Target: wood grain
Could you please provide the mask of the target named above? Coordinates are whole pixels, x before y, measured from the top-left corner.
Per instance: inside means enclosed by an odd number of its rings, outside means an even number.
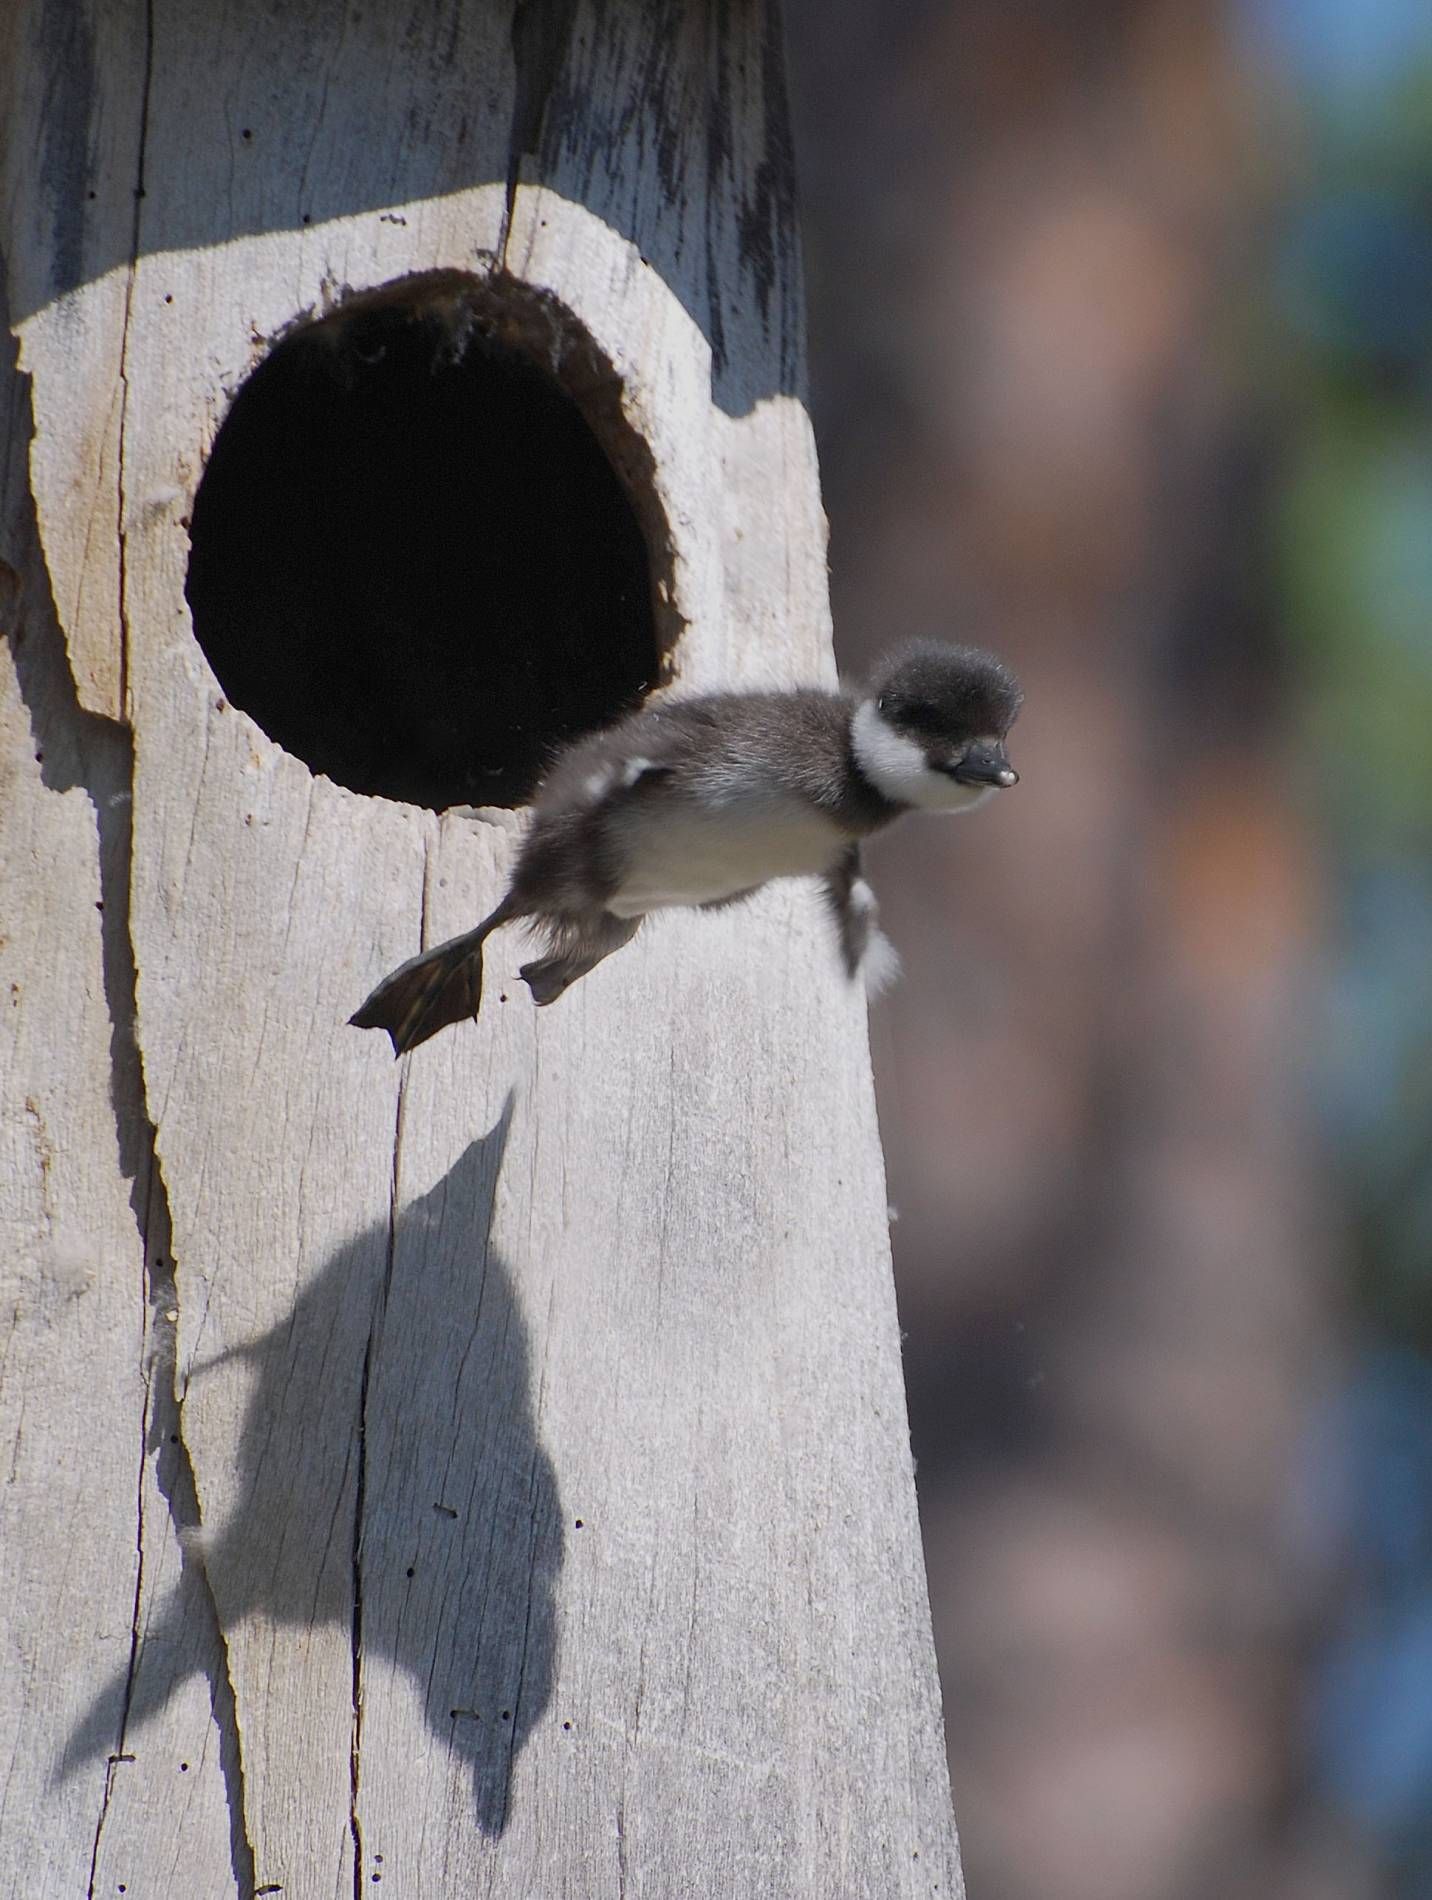
[[[69,1480],[107,1511],[93,1556],[37,1529],[39,1474],[24,1496],[37,1587],[106,1589],[103,1647],[82,1648],[69,1704],[19,1710],[28,1758],[61,1732],[87,1764],[89,1805],[51,1810],[70,1869],[95,1859],[97,1893],[142,1870],[157,1891],[417,1894],[950,1896],[960,1891],[914,1502],[862,1000],[843,981],[816,892],[789,885],[719,918],[666,918],[541,1016],[512,986],[521,938],[494,939],[484,1014],[399,1066],[344,1019],[383,970],[491,908],[509,866],[517,821],[428,814],[317,780],[225,701],[188,623],[185,519],[226,403],[273,335],[346,293],[433,268],[520,280],[585,329],[622,381],[622,410],[654,461],[643,520],[664,523],[678,685],[831,678],[823,516],[803,384],[802,300],[776,15],[755,0],[656,10],[625,0],[426,5],[253,10],[155,0],[112,74],[79,87],[90,146],[143,196],[57,264],[43,199],[9,198],[12,314],[38,430],[28,455],[35,570],[54,593],[67,730],[105,729],[133,819],[123,838],[124,942],[143,1067],[126,1070],[137,1162],[129,1207],[114,1149],[92,802],[35,786],[15,876],[29,892],[14,955],[49,972],[23,1014],[31,1062],[75,1077],[62,1140],[89,1168],[72,1193],[116,1238],[93,1277],[106,1314],[82,1350],[41,1332],[23,1366],[23,1394],[73,1377],[95,1414],[70,1440],[111,1460]],[[17,1152],[19,1230],[44,1227],[43,1169],[33,1146]],[[99,1717],[129,1696],[125,1764],[103,1762]],[[135,19],[115,4],[79,16],[92,55]],[[45,7],[22,50],[32,72],[60,58]],[[79,987],[89,1000],[52,1053],[58,999]],[[66,853],[62,911],[38,867]],[[23,723],[10,722],[6,756],[25,768]],[[139,1238],[161,1262],[143,1299]],[[41,1605],[16,1609],[27,1642]]]
[[[28,393],[8,335],[0,346],[0,682],[0,1012],[0,1437],[5,1463],[0,1522],[7,1588],[0,1595],[0,1728],[8,1739],[0,1772],[0,1891],[41,1895],[115,1891],[115,1881],[175,1864],[177,1846],[200,1891],[218,1894],[232,1886],[228,1794],[210,1691],[219,1639],[211,1608],[193,1602],[177,1535],[172,1350],[165,1356],[167,1240],[150,1207],[155,1186],[134,1031],[127,902],[130,760],[127,734],[80,708],[50,596],[27,487]],[[155,1271],[146,1273],[145,1238],[156,1247]]]

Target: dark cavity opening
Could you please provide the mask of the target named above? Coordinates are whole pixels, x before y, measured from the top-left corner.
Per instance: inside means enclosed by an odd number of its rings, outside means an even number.
[[[217,437],[194,504],[187,592],[195,632],[227,697],[308,767],[355,791],[432,806],[522,803],[560,743],[629,711],[658,680],[679,623],[671,604],[670,543],[655,495],[650,451],[622,414],[620,380],[569,312],[520,285],[438,272],[351,297],[331,314],[289,330],[243,384]]]

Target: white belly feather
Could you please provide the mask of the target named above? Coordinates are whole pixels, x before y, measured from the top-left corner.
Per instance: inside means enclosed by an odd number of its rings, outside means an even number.
[[[733,897],[777,877],[820,874],[829,868],[844,843],[844,836],[823,814],[795,798],[752,797],[708,810],[686,803],[673,808],[662,801],[634,814],[624,841],[629,869],[607,908],[620,917],[633,917],[661,907],[694,906]]]

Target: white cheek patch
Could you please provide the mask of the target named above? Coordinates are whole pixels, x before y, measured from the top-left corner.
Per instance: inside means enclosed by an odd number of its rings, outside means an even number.
[[[852,721],[852,747],[861,772],[878,791],[891,801],[925,810],[949,812],[968,810],[982,802],[992,788],[960,785],[948,775],[931,769],[921,745],[886,722],[872,699],[858,705]]]
[[[864,776],[887,798],[900,803],[917,803],[916,789],[924,778],[929,775],[923,751],[913,740],[895,730],[880,714],[874,700],[865,700],[856,708],[852,723],[852,744],[856,760]]]

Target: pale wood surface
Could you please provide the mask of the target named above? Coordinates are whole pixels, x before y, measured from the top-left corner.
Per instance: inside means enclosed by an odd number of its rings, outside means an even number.
[[[152,1151],[142,1113],[127,924],[130,743],[121,728],[81,711],[51,603],[26,486],[31,417],[9,336],[0,341],[0,952],[0,1438],[6,1474],[0,1489],[0,1735],[0,1893],[32,1895],[113,1892],[142,1868],[168,1892],[224,1893],[232,1888],[228,1802],[209,1687],[223,1676],[212,1609],[178,1578],[181,1447],[175,1446],[167,1235],[150,1208]],[[145,1235],[157,1264],[146,1285]]]
[[[61,749],[54,714],[66,710],[51,678],[34,682],[34,715],[20,697],[15,671],[20,581],[33,573],[12,491],[7,496],[0,605],[0,892],[0,1454],[0,1537],[5,1583],[0,1598],[0,1807],[5,1892],[19,1892],[21,1875],[37,1877],[36,1891],[85,1892],[109,1752],[117,1747],[134,1609],[143,1380],[140,1242],[127,1202],[109,1096],[110,1055],[101,948],[99,828],[71,747]],[[69,1745],[100,1683],[111,1685],[96,1722],[97,1760]],[[23,478],[26,441],[9,428],[5,471]],[[18,423],[18,404],[9,400],[0,416]],[[13,398],[14,378],[0,376],[0,393]]]
[[[521,939],[494,939],[484,1015],[401,1065],[343,1021],[379,973],[491,906],[511,858],[512,824],[426,814],[317,781],[223,700],[187,619],[185,517],[227,400],[274,333],[331,297],[420,268],[506,269],[573,309],[624,379],[624,410],[652,447],[683,634],[674,657],[680,683],[830,677],[824,530],[802,380],[801,301],[776,47],[765,6],[533,5],[517,72],[506,6],[252,10],[155,2],[151,45],[139,23],[144,180],[133,269],[112,218],[65,275],[46,263],[52,227],[10,195],[12,314],[39,433],[28,466],[45,563],[82,705],[126,713],[134,738],[129,930],[144,1075],[126,1070],[140,1160],[152,1121],[164,1192],[132,1212],[116,1141],[103,987],[66,1024],[64,1135],[79,1209],[106,1209],[115,1239],[94,1288],[113,1311],[62,1369],[93,1410],[67,1426],[76,1510],[91,1507],[83,1558],[26,1493],[38,1586],[110,1591],[106,1638],[43,1635],[78,1671],[68,1705],[27,1710],[23,1792],[78,1866],[99,1842],[95,1891],[345,1893],[573,1895],[952,1895],[959,1887],[911,1476],[862,1000],[843,983],[815,893],[790,886],[716,919],[665,919],[540,1017],[514,978]],[[98,958],[92,802],[36,781],[27,792],[45,848],[22,853],[22,951],[64,995]],[[136,1494],[145,1498],[139,1660],[107,1808],[99,1714],[123,1706],[135,1598]],[[85,1753],[86,1806],[43,1781],[52,1736]],[[53,1400],[63,1339],[40,1334],[18,1391]],[[38,176],[39,106],[16,107],[10,176]],[[138,1231],[174,1278],[146,1308]],[[66,912],[53,916],[41,863],[65,851]],[[17,1225],[44,1225],[30,1150]],[[52,1014],[32,999],[24,1028],[45,1061]],[[19,1603],[18,1640],[36,1641],[38,1605]],[[131,16],[111,8],[90,50]],[[56,57],[36,28],[26,60]]]

